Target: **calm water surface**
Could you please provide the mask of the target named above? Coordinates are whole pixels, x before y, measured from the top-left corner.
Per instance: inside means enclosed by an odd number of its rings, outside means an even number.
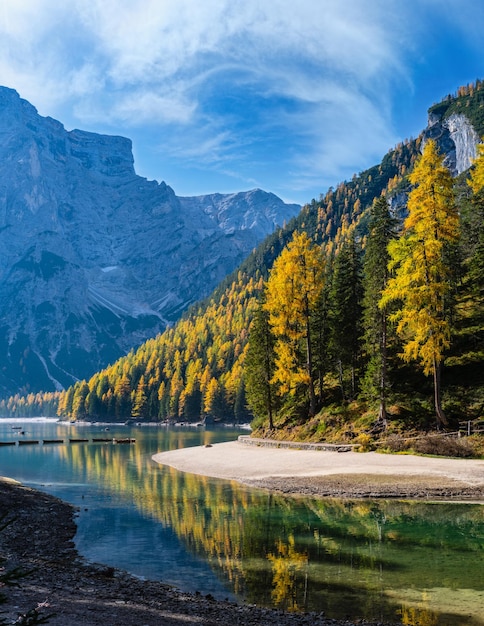
[[[130,427],[119,425],[76,425],[27,421],[15,422],[0,420],[0,441],[27,439],[63,439],[66,443],[0,447],[0,473],[55,495],[79,507],[76,543],[80,552],[89,559],[122,568],[140,576],[162,580],[186,590],[291,610],[316,610],[332,617],[359,617],[394,620],[416,626],[484,626],[484,506],[477,504],[455,504],[394,501],[351,501],[332,499],[288,498],[246,488],[231,482],[184,474],[152,462],[151,456],[158,451],[232,440],[242,431],[236,429],[210,430],[199,428]],[[69,438],[134,437],[137,444],[87,443],[68,443]]]

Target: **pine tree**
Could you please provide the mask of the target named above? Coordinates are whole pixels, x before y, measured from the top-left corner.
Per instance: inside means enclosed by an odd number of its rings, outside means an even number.
[[[388,267],[396,273],[390,278],[379,305],[384,308],[390,302],[397,301],[399,309],[390,317],[398,322],[397,332],[404,342],[402,358],[407,361],[420,360],[426,375],[433,374],[435,410],[438,424],[447,425],[447,419],[442,409],[440,378],[444,352],[450,345],[450,330],[447,301],[450,290],[450,269],[446,260],[446,248],[459,240],[459,219],[454,200],[452,178],[437,150],[435,142],[429,139],[409,178],[415,187],[408,197],[408,216],[405,221],[402,237],[389,243],[390,262]]]
[[[234,419],[236,424],[247,422],[250,418],[250,414],[247,407],[247,400],[246,389],[244,379],[241,379],[237,389],[234,404]]]
[[[275,261],[266,284],[266,308],[269,313],[269,321],[276,338],[276,367],[273,380],[279,384],[282,393],[294,395],[299,387],[306,389],[309,399],[309,416],[316,415],[316,400],[313,373],[311,330],[311,319],[320,293],[323,286],[323,266],[319,248],[313,245],[305,232],[299,233],[295,232],[292,240]]]
[[[355,397],[357,388],[356,375],[360,360],[362,328],[361,324],[362,312],[362,280],[361,251],[352,232],[343,242],[339,253],[336,258],[331,292],[330,315],[331,351],[337,364],[343,400],[349,399],[345,389],[345,372],[349,372],[351,391],[351,397]]]
[[[87,409],[87,413],[90,418],[99,418],[103,411],[102,403],[95,390],[93,389],[88,395],[85,402]]]
[[[334,261],[333,254],[334,247],[329,244],[323,247],[324,267],[324,272],[323,287],[318,298],[312,318],[312,325],[311,329],[314,346],[313,356],[313,360],[315,372],[315,378],[318,382],[318,395],[320,403],[322,402],[324,393],[324,380],[325,376],[331,369],[332,365],[330,349],[330,299]]]
[[[254,315],[250,329],[248,347],[244,365],[244,375],[246,390],[247,402],[254,416],[260,420],[267,419],[271,431],[274,427],[273,415],[275,406],[275,395],[272,380],[275,369],[275,354],[274,350],[275,342],[269,323],[269,314],[261,303]]]
[[[387,285],[389,274],[388,265],[389,259],[388,244],[395,237],[396,221],[391,215],[386,197],[381,197],[376,200],[371,208],[363,267],[363,313],[364,339],[368,362],[366,369],[366,382],[370,392],[376,391],[379,397],[380,402],[378,419],[382,426],[386,428],[386,399],[388,382],[387,377],[387,321],[388,315],[387,306],[379,307],[378,303]]]

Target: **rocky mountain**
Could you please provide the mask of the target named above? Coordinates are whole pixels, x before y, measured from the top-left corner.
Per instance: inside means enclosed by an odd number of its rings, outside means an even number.
[[[448,167],[453,176],[457,176],[471,167],[473,161],[477,156],[477,145],[480,141],[479,135],[467,117],[462,114],[454,113],[447,117],[443,117],[441,113],[434,112],[431,110],[428,117],[428,124],[423,136],[423,146],[426,140],[431,139],[436,141],[442,154],[445,154],[444,164]]]
[[[275,195],[259,190],[227,195],[216,194],[192,198],[178,197],[166,183],[146,180],[135,173],[130,140],[123,137],[105,136],[79,130],[67,131],[59,121],[39,116],[35,108],[11,89],[1,87],[0,92],[0,394],[60,388],[94,372],[172,324],[190,304],[208,295],[222,278],[229,274],[266,235],[298,213],[300,206],[286,204]]]
[[[468,170],[478,155],[477,146],[480,142],[479,134],[470,119],[462,113],[453,113],[446,115],[449,104],[443,103],[429,109],[427,126],[422,133],[421,151],[429,139],[436,141],[440,153],[444,155],[444,164],[454,177]],[[410,185],[405,190],[390,194],[389,199],[393,212],[402,219],[406,216],[407,210],[406,206]],[[480,124],[475,125],[482,131]]]

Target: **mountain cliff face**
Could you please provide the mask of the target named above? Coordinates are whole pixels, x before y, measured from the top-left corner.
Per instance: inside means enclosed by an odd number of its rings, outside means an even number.
[[[444,162],[449,169],[453,176],[457,176],[471,167],[473,161],[477,156],[477,145],[480,141],[479,136],[470,122],[465,115],[454,113],[446,118],[436,113],[430,112],[428,119],[428,124],[427,128],[424,132],[424,137],[423,146],[427,139],[434,139],[437,143],[441,152],[446,155]]]
[[[470,168],[478,153],[477,146],[480,142],[479,135],[471,122],[463,113],[453,113],[449,115],[444,115],[446,105],[437,105],[429,110],[427,127],[422,134],[422,141],[420,145],[421,152],[427,141],[432,138],[437,144],[440,153],[444,155],[444,164],[454,177],[464,172]],[[410,187],[407,183],[407,189],[394,193],[389,196],[390,205],[395,216],[404,219],[407,214],[407,201]]]
[[[35,108],[11,89],[0,88],[0,394],[60,388],[88,376],[168,326],[192,303],[210,293],[217,283],[233,270],[264,237],[299,211],[299,206],[286,204],[275,196],[257,189],[244,193],[186,198],[178,197],[168,185],[140,177],[134,172],[131,142],[126,138],[100,135],[77,130],[67,132],[59,121],[39,116]]]

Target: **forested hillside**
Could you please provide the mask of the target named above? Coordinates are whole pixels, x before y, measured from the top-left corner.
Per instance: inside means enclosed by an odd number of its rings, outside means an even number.
[[[484,194],[482,187],[482,153],[468,185],[469,172],[452,179],[435,142],[425,140],[424,157],[420,157],[423,136],[405,141],[389,151],[380,164],[353,177],[305,206],[298,217],[266,239],[215,291],[209,299],[191,308],[178,324],[88,380],[80,382],[61,394],[57,414],[68,419],[115,419],[191,421],[253,421],[254,428],[283,430],[286,436],[313,439],[354,437],[361,429],[373,434],[397,424],[408,428],[453,427],[458,420],[476,420],[483,416],[484,382],[479,372],[484,362],[483,311],[483,238]],[[480,136],[484,135],[484,88],[479,81],[429,109],[443,117],[457,111],[467,116]],[[433,205],[426,199],[436,191]],[[429,221],[437,210],[438,221]],[[431,309],[433,317],[423,320]],[[413,277],[408,267],[417,268]]]
[[[196,421],[207,416],[228,421],[252,419],[245,406],[245,384],[242,367],[246,350],[250,324],[266,279],[275,260],[290,241],[294,233],[304,229],[316,243],[333,242],[335,251],[350,224],[360,224],[363,210],[374,197],[389,188],[394,188],[415,159],[418,153],[416,142],[409,142],[398,146],[387,155],[381,165],[364,172],[349,182],[340,184],[336,190],[329,190],[325,197],[304,207],[300,215],[283,228],[279,229],[253,252],[234,275],[229,276],[215,291],[210,299],[193,308],[172,328],[95,376],[72,387],[60,398],[59,415],[72,418],[105,418],[166,419]]]

